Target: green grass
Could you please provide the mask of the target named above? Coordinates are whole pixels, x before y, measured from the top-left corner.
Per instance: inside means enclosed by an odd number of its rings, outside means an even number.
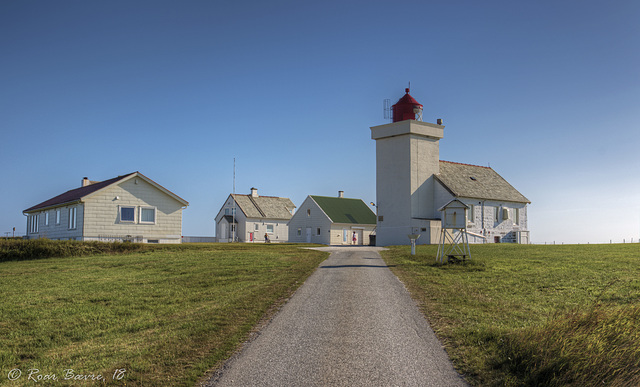
[[[22,377],[9,385],[32,385],[27,376],[29,369],[39,369],[41,374],[56,374],[59,380],[64,377],[64,370],[73,369],[76,374],[102,374],[107,380],[107,384],[143,386],[192,385],[218,363],[227,358],[267,311],[301,284],[326,257],[326,253],[302,249],[292,245],[203,244],[153,247],[129,254],[76,256],[72,257],[0,262],[0,384],[8,382],[7,373],[16,368],[23,371]],[[119,381],[111,380],[113,372],[125,368],[124,378]]]
[[[444,343],[457,368],[475,385],[517,386],[528,385],[561,386],[569,385],[580,386],[597,385],[640,386],[640,244],[540,246],[499,244],[501,245],[471,245],[472,260],[458,264],[435,265],[436,246],[418,246],[416,256],[411,256],[408,247],[396,247],[381,253],[386,261],[403,281],[423,308],[433,328]]]

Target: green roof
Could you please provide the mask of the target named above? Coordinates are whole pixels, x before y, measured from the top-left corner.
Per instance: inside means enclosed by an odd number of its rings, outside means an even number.
[[[314,196],[312,195],[311,197],[329,217],[333,223],[364,224],[371,225],[376,224],[376,216],[372,210],[360,199],[341,198],[337,197]]]

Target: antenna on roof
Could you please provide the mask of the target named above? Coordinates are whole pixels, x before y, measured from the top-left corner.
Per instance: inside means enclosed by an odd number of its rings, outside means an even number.
[[[384,99],[383,102],[383,118],[388,120],[392,119],[391,108],[390,99]]]
[[[233,200],[232,219],[232,226],[231,224],[232,232],[232,241],[236,243],[236,222],[235,218],[236,208],[236,200],[234,196]],[[234,156],[233,163],[233,193],[235,196],[236,188],[236,160]]]

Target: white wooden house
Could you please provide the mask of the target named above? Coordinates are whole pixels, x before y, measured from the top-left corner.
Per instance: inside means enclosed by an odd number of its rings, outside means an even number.
[[[295,209],[293,202],[288,198],[258,195],[257,188],[251,188],[251,194],[230,194],[216,217],[216,235],[218,242],[230,242],[234,241],[245,242],[287,242],[288,236],[288,228],[287,223],[291,218]]]
[[[376,217],[372,210],[361,199],[343,198],[343,192],[339,191],[339,197],[332,197],[309,195],[301,205],[299,209],[289,222],[289,241],[300,243],[314,243],[330,245],[370,245],[370,235],[375,231],[376,223]]]
[[[22,211],[27,217],[27,237],[31,239],[44,238],[59,240],[100,241],[130,241],[148,243],[181,243],[182,225],[182,210],[188,206],[188,202],[137,171],[103,181],[91,181],[87,178],[82,179],[82,186],[68,191]]]

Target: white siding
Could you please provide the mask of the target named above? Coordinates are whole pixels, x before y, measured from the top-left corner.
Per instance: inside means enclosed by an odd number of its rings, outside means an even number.
[[[470,243],[495,243],[497,236],[500,242],[509,243],[518,243],[518,232],[528,231],[527,224],[527,207],[525,203],[503,202],[465,198],[457,198],[468,205],[473,205],[474,211],[473,222],[468,223],[467,228],[470,232],[486,236],[486,241],[476,237],[469,239]],[[505,209],[509,215],[507,219],[503,219],[503,212]],[[516,222],[515,211],[518,211],[518,225]],[[496,220],[496,212],[499,214]]]
[[[313,200],[309,195],[296,212],[288,223],[289,233],[289,242],[299,243],[303,243],[307,242],[307,228],[311,228],[311,243],[324,244],[331,244],[331,221],[317,204]],[[320,228],[320,235],[317,235],[317,228]],[[298,235],[298,229],[301,229],[301,235]]]
[[[353,232],[356,232],[357,236],[357,245],[369,245],[370,240],[370,236],[375,227],[374,225],[367,226],[348,224],[340,224],[336,223],[331,226],[331,232],[330,245],[351,245],[353,244],[352,240]],[[345,230],[346,232],[346,241],[345,238]]]
[[[86,199],[84,215],[84,240],[108,240],[132,237],[136,241],[146,242],[155,241],[162,243],[180,243],[182,231],[182,204],[170,196],[158,189],[141,178],[134,177],[111,187],[101,190]],[[150,207],[156,209],[156,218],[154,224],[146,224],[140,223],[140,207]],[[119,209],[122,205],[135,207],[135,221],[132,223],[119,221]]]
[[[29,239],[45,238],[55,240],[82,240],[83,215],[84,209],[83,202],[70,205],[62,206],[33,213],[28,215],[27,230],[27,235]],[[76,218],[76,227],[72,229],[69,228],[69,218],[70,210],[75,208]],[[30,232],[30,222],[34,215],[37,215],[38,223],[38,232],[34,233]],[[60,221],[56,224],[56,210],[60,210]],[[49,225],[45,224],[46,213],[49,213]]]

